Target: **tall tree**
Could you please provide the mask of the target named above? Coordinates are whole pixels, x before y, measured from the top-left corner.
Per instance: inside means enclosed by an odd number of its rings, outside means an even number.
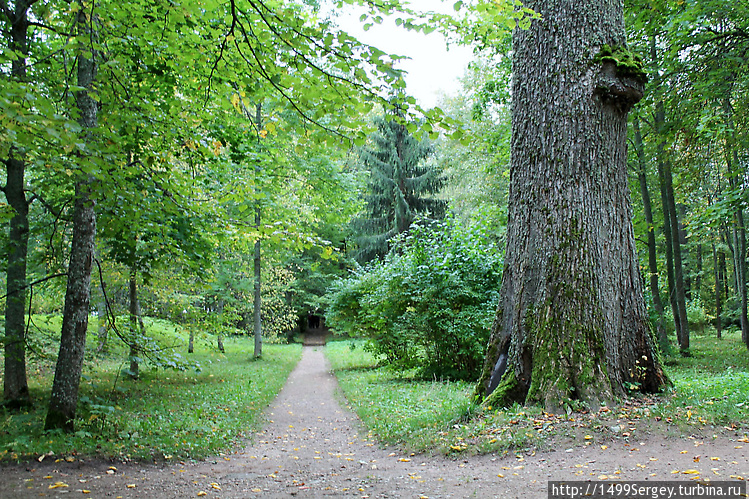
[[[434,167],[426,161],[433,151],[431,144],[419,140],[409,133],[406,125],[396,120],[376,117],[377,131],[370,136],[371,143],[361,149],[359,157],[362,166],[370,175],[364,216],[356,221],[358,251],[357,260],[364,262],[383,256],[389,251],[389,241],[396,235],[406,232],[417,214],[438,218],[444,215],[446,202],[434,197],[445,181]]]
[[[500,301],[477,394],[495,406],[514,402],[543,404],[548,411],[559,411],[582,403],[594,408],[626,394],[631,387],[649,392],[660,390],[668,380],[659,363],[646,312],[633,233],[626,167],[626,120],[629,109],[642,98],[644,78],[641,62],[626,49],[621,3],[598,0],[533,0],[526,5],[542,16],[527,30],[516,29],[513,35],[513,118],[511,178],[506,258]]]
[[[92,192],[94,183],[86,157],[80,157],[81,166],[75,188],[75,201],[73,219],[73,231],[60,345],[45,426],[46,430],[57,429],[73,431],[78,399],[78,392],[82,371],[89,315],[91,270],[95,249],[96,219],[94,198]],[[86,4],[81,0],[77,5],[76,27],[82,42],[77,55],[77,77],[76,106],[85,142],[93,142],[92,129],[97,126],[98,103],[94,94],[99,58],[94,4]]]
[[[670,355],[670,345],[665,326],[664,309],[660,294],[655,229],[647,177],[646,162],[639,116],[635,116],[633,121],[634,137],[634,143],[637,160],[637,171],[643,205],[643,209],[647,226],[648,259],[649,281],[651,294],[656,314],[656,329],[658,341],[662,352]]]
[[[8,157],[2,160],[6,167],[6,184],[0,188],[14,212],[10,224],[8,260],[6,284],[4,373],[3,397],[5,406],[17,406],[26,404],[30,401],[26,370],[26,326],[24,321],[27,297],[27,265],[29,234],[29,209],[30,201],[27,197],[25,184],[26,162],[21,148],[11,145]],[[0,5],[0,11],[10,34],[8,48],[17,54],[11,65],[11,78],[17,83],[24,83],[27,75],[28,33],[29,23],[28,12],[33,2],[28,0],[16,1],[12,9],[4,3]]]

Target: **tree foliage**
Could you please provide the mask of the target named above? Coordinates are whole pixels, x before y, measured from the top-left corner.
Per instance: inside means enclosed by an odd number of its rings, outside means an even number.
[[[455,379],[472,379],[476,377],[482,362],[490,324],[496,305],[502,258],[486,226],[477,225],[467,229],[450,220],[442,222],[417,219],[408,233],[397,238],[393,248],[383,261],[375,261],[334,284],[328,299],[328,322],[338,333],[365,336],[369,341],[369,348],[387,363],[401,369],[417,368],[426,376],[443,376]]]
[[[419,215],[440,219],[444,215],[446,203],[435,196],[444,183],[444,178],[428,160],[433,151],[432,143],[419,140],[409,133],[406,125],[392,118],[376,117],[377,131],[370,136],[370,143],[360,148],[359,157],[361,167],[369,176],[364,215],[354,223],[357,234],[356,242],[358,247],[357,260],[364,262],[383,257],[389,251],[389,242],[397,235],[408,231],[414,219]]]

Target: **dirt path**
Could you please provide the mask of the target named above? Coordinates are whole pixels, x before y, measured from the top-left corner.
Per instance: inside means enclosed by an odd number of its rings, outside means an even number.
[[[724,431],[718,436],[671,438],[650,435],[642,441],[612,440],[605,450],[599,445],[585,446],[584,442],[566,449],[523,456],[485,456],[454,460],[430,456],[408,456],[392,449],[383,449],[363,435],[357,417],[338,403],[337,384],[323,355],[323,346],[305,346],[303,357],[280,394],[268,410],[268,425],[256,438],[255,444],[237,453],[195,464],[173,465],[165,467],[143,464],[115,464],[116,470],[109,469],[110,463],[38,463],[0,468],[0,498],[89,496],[94,497],[184,498],[193,497],[226,498],[319,497],[323,496],[371,498],[467,497],[546,498],[547,480],[597,480],[605,475],[607,480],[683,480],[686,484],[694,476],[683,471],[697,470],[703,478],[728,480],[731,475],[749,476],[749,445],[738,441],[739,435]]]

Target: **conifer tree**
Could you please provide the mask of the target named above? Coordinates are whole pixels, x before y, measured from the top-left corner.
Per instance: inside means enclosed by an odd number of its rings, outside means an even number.
[[[360,149],[359,156],[360,166],[370,173],[364,215],[354,222],[358,249],[356,255],[358,261],[365,262],[385,256],[389,249],[389,241],[396,235],[407,231],[417,214],[437,219],[445,215],[446,201],[434,197],[444,184],[444,177],[427,160],[434,150],[433,145],[425,141],[420,141],[410,134],[404,124],[379,116],[375,122],[378,130],[370,136],[368,144]]]

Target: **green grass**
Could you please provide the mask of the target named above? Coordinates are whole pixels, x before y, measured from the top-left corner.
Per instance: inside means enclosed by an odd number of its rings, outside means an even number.
[[[120,372],[128,366],[124,349],[113,337],[110,353],[102,355],[92,355],[97,339],[90,335],[80,395],[76,433],[44,432],[43,427],[54,368],[54,356],[50,352],[54,344],[54,334],[35,331],[37,354],[30,355],[29,378],[33,407],[23,412],[0,412],[0,460],[25,461],[46,454],[57,458],[96,457],[153,461],[198,459],[228,451],[239,445],[260,427],[263,410],[280,390],[302,354],[300,345],[264,345],[262,360],[251,360],[253,340],[247,337],[225,339],[226,354],[222,354],[206,342],[197,342],[195,354],[187,355],[182,330],[162,321],[147,322],[149,332],[159,344],[175,346],[175,359],[185,358],[182,371],[142,365],[140,380],[130,380]],[[40,328],[57,326],[58,318],[36,319]]]
[[[656,410],[658,416],[693,424],[707,423],[728,426],[744,426],[749,420],[749,352],[741,341],[741,331],[724,332],[723,338],[719,340],[713,335],[692,335],[690,340],[692,357],[672,357],[666,361],[668,374],[674,385],[673,391]]]
[[[366,426],[379,441],[413,452],[435,451],[448,454],[523,451],[582,442],[586,444],[612,438],[629,438],[625,435],[612,435],[608,428],[628,420],[628,426],[640,428],[643,424],[663,429],[674,428],[681,430],[687,425],[692,432],[704,427],[725,427],[746,430],[749,419],[749,354],[740,339],[740,333],[730,332],[719,341],[713,336],[692,334],[692,358],[675,357],[668,359],[666,369],[674,385],[673,389],[656,397],[640,397],[609,411],[563,415],[550,415],[535,407],[488,408],[472,405],[469,399],[473,386],[467,383],[423,381],[385,367],[377,367],[377,359],[363,350],[361,342],[345,341],[329,343],[326,351],[346,397]]]
[[[364,351],[361,341],[337,341],[328,343],[326,353],[347,399],[367,427],[377,439],[385,443],[398,445],[412,451],[424,451],[433,447],[435,436],[444,430],[460,423],[470,413],[472,406],[469,397],[472,386],[467,383],[418,380],[410,375],[393,371],[387,368],[374,368],[376,361],[370,353]]]

